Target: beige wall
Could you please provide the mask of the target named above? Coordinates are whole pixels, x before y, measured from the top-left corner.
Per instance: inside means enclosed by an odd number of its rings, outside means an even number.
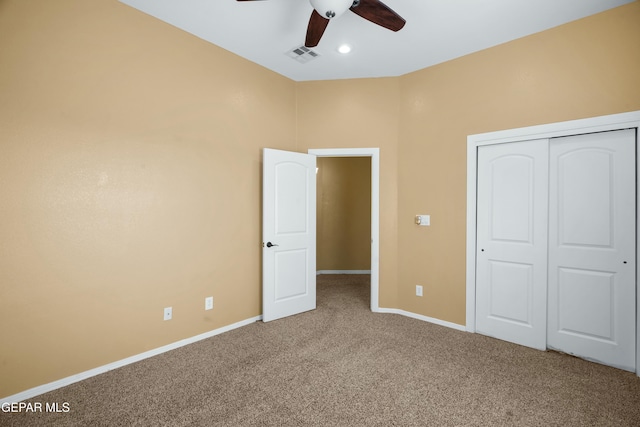
[[[640,6],[639,2],[398,78],[295,83],[112,0],[2,0],[0,4],[0,319],[4,332],[0,353],[0,398],[260,314],[260,148],[269,147],[306,152],[309,148],[380,147],[380,305],[465,324],[465,284],[466,136],[470,134],[640,109]],[[419,213],[432,214],[432,227],[415,227],[412,216]],[[216,308],[210,313],[202,310],[204,296],[214,295]],[[172,322],[161,321],[162,308],[171,305],[175,309]],[[415,284],[423,284],[425,298],[414,297]]]
[[[395,78],[367,79],[305,82],[297,83],[297,134],[298,150],[304,152],[311,148],[359,148],[380,147],[380,254],[379,303],[381,307],[397,307],[397,203],[397,166],[399,91],[399,80]]]
[[[318,157],[317,162],[318,170],[317,181],[317,270],[369,270],[371,266],[371,157]]]
[[[640,1],[518,40],[401,77],[399,168],[399,264],[398,303],[400,308],[420,314],[465,325],[466,137],[472,134],[623,112],[640,109]],[[413,224],[414,214],[431,214],[432,227],[419,227]],[[415,284],[424,285],[424,297],[415,297]]]
[[[0,320],[3,329],[0,347],[0,398],[14,393],[261,314],[261,256],[260,177],[261,147],[295,150],[295,83],[113,0],[3,0],[0,5]],[[164,306],[173,306],[173,321],[162,322]],[[214,296],[215,310],[204,312],[204,297]]]

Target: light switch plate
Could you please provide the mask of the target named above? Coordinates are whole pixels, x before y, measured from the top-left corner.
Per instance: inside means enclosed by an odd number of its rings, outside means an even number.
[[[422,226],[430,226],[430,215],[416,215],[416,224]]]

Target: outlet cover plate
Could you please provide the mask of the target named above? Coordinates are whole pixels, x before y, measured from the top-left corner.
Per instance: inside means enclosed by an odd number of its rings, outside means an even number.
[[[416,296],[418,296],[422,297],[423,295],[423,287],[420,285],[416,285]]]
[[[205,310],[209,310],[213,309],[213,297],[206,297],[205,300]]]

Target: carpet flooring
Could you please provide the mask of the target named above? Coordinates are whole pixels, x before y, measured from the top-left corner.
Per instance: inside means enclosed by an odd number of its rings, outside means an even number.
[[[327,275],[318,277],[317,310],[268,323],[258,322],[71,385],[37,397],[28,402],[68,402],[67,413],[0,413],[0,425],[15,426],[640,426],[640,379],[635,374],[600,365],[555,352],[542,352],[480,335],[463,332],[394,314],[374,314],[369,309],[369,275]]]

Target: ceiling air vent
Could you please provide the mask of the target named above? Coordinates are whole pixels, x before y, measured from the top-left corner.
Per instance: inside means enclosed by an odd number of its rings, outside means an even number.
[[[305,63],[315,59],[321,55],[312,50],[304,46],[299,46],[301,47],[296,47],[286,53],[286,55],[300,63]]]

